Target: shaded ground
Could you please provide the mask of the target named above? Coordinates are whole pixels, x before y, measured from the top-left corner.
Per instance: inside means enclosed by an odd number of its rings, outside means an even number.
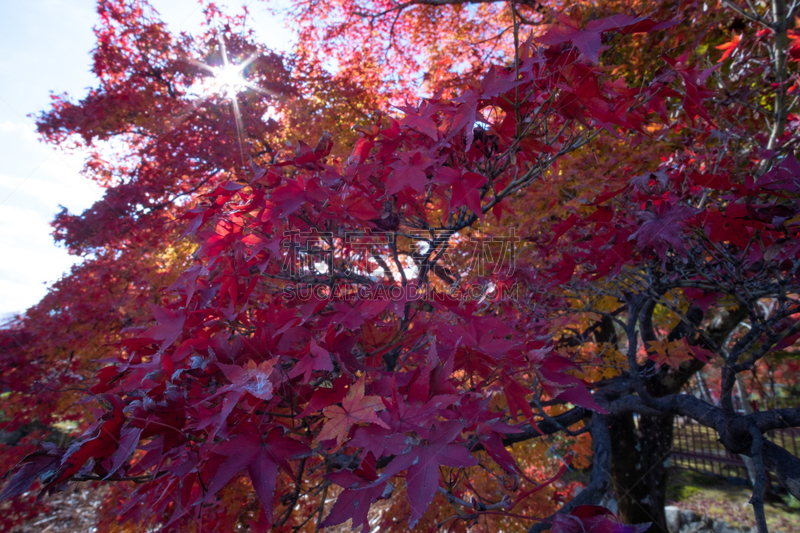
[[[105,490],[79,485],[77,488],[53,495],[46,498],[41,502],[43,508],[41,514],[12,529],[9,533],[94,533],[98,531],[94,524],[98,508],[102,502]],[[0,512],[12,512],[8,508],[0,509]]]
[[[731,484],[719,478],[684,470],[672,469],[670,476],[670,484],[667,495],[668,503],[686,510],[691,510],[702,516],[722,520],[737,528],[749,527],[755,531],[752,507],[749,503],[751,492],[749,486]],[[800,503],[789,496],[770,503],[766,503],[765,510],[770,531],[785,533],[800,533]]]
[[[719,478],[679,469],[672,469],[668,494],[668,503],[684,510],[691,510],[702,516],[723,520],[733,527],[755,529],[751,507],[748,502],[751,494],[748,486],[731,484]],[[20,526],[13,529],[10,533],[92,533],[97,531],[93,521],[103,496],[103,490],[80,485],[75,489],[47,497],[43,503],[46,508],[44,513]],[[771,533],[800,533],[800,502],[786,497],[785,501],[766,503],[766,512]],[[572,472],[564,477],[582,481],[588,481],[588,472]],[[333,533],[350,529],[341,526],[328,530]],[[0,505],[0,512],[9,512],[8,508],[4,509]]]

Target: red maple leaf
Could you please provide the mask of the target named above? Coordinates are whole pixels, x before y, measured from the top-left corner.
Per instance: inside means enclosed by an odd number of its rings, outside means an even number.
[[[517,418],[517,413],[521,411],[526,420],[536,427],[531,406],[526,399],[527,395],[532,393],[532,391],[521,385],[510,375],[504,373],[502,380],[509,412],[513,420]]]
[[[273,368],[278,359],[274,359],[257,364],[251,360],[246,363],[244,367],[237,365],[230,365],[219,363],[217,365],[226,377],[232,383],[218,390],[218,394],[232,391],[242,394],[249,393],[258,398],[264,400],[272,399],[273,387],[269,379]]]
[[[227,441],[215,446],[213,452],[226,458],[218,466],[209,484],[206,494],[198,504],[209,499],[232,480],[240,472],[246,468],[257,496],[263,507],[267,520],[271,526],[273,513],[273,496],[277,479],[279,466],[291,473],[288,461],[310,455],[310,450],[305,444],[283,435],[283,428],[274,428],[263,437],[262,432],[250,426]]]
[[[368,512],[372,504],[379,499],[388,497],[393,491],[393,485],[384,479],[378,480],[378,476],[375,466],[375,456],[365,452],[365,457],[360,468],[353,470],[343,470],[326,475],[327,479],[336,483],[345,489],[340,493],[329,514],[320,526],[325,528],[343,523],[351,518],[353,531],[360,526],[362,533],[366,533],[370,530],[368,520]]]
[[[162,341],[161,346],[162,350],[173,343],[181,334],[183,330],[183,326],[186,318],[186,314],[185,310],[181,309],[173,311],[161,306],[150,304],[153,314],[159,324],[151,327],[141,336],[158,341]]]
[[[662,260],[666,260],[667,245],[672,245],[673,249],[682,257],[685,253],[685,248],[680,236],[681,228],[681,222],[699,213],[701,210],[685,206],[673,206],[667,203],[663,203],[655,208],[655,212],[645,211],[639,213],[644,222],[636,232],[629,236],[629,240],[636,239],[637,246],[641,249],[653,248]]]
[[[394,194],[407,187],[411,189],[415,192],[419,192],[424,188],[428,181],[425,171],[432,163],[431,159],[423,155],[418,151],[401,154],[399,161],[393,165],[394,170],[387,180],[387,194]]]
[[[18,469],[12,478],[0,494],[0,501],[20,495],[28,491],[36,478],[45,472],[50,471],[57,467],[61,457],[59,450],[63,453],[63,449],[48,448],[34,452],[26,456],[13,468],[6,475],[16,469]]]
[[[452,187],[452,194],[450,202],[450,208],[453,212],[459,207],[463,205],[468,208],[482,220],[483,218],[483,212],[481,206],[481,199],[480,195],[481,189],[487,182],[487,178],[479,174],[471,172],[466,172],[461,177]]]
[[[465,447],[454,442],[463,429],[462,424],[456,421],[452,421],[444,423],[429,433],[426,445],[416,447],[409,453],[402,456],[404,462],[411,460],[411,464],[406,475],[407,491],[412,510],[409,522],[409,527],[413,528],[425,512],[439,486],[439,465],[454,467],[468,467],[477,465],[478,461],[471,455]]]
[[[481,82],[482,98],[490,98],[509,91],[525,82],[521,80],[515,80],[516,74],[513,69],[506,70],[493,65],[489,70]]]
[[[361,533],[368,533],[370,530],[368,518],[368,512],[372,504],[382,497],[387,497],[391,492],[392,485],[385,481],[375,485],[370,485],[362,488],[346,489],[340,493],[329,514],[320,526],[324,528],[337,525],[351,519],[353,531],[361,525]]]
[[[352,198],[348,203],[345,208],[348,214],[352,215],[354,218],[362,220],[370,220],[376,218],[379,214],[375,207],[371,204],[369,200],[360,196]]]
[[[705,220],[704,228],[706,233],[711,241],[716,243],[727,241],[741,248],[745,248],[750,240],[747,226],[739,219],[727,216],[715,210],[703,216]]]
[[[448,135],[448,140],[453,138],[460,132],[464,130],[466,134],[466,149],[469,150],[474,138],[474,132],[473,127],[475,123],[480,96],[477,91],[471,89],[464,92],[461,96],[452,100],[461,104],[456,109],[450,132]]]
[[[635,524],[630,525],[621,523],[611,511],[601,506],[587,505],[576,506],[569,514],[558,514],[554,516],[551,533],[568,533],[588,531],[596,533],[642,533],[650,529],[651,523]]]
[[[210,433],[208,439],[213,440],[217,433],[224,425],[228,417],[241,398],[248,393],[261,400],[270,400],[273,395],[273,386],[270,380],[271,371],[278,360],[278,358],[258,364],[251,360],[244,366],[217,363],[217,365],[231,384],[221,388],[209,399],[225,393],[220,412],[216,417],[217,423],[214,430]],[[209,418],[198,424],[198,429],[205,427],[213,421]]]
[[[573,43],[587,58],[595,64],[599,62],[599,55],[601,44],[601,34],[607,31],[618,30],[622,33],[639,33],[660,30],[677,22],[671,21],[659,23],[645,17],[634,17],[626,15],[615,15],[607,18],[590,21],[582,31],[579,27],[581,22],[559,14],[555,14],[559,24],[553,27],[544,35],[536,39],[541,43],[547,45],[554,45],[569,41]]]
[[[325,131],[319,140],[317,146],[313,149],[302,141],[298,141],[295,158],[273,165],[279,167],[290,165],[310,170],[320,170],[325,167],[319,162],[331,153],[333,146],[333,142],[331,134]]]
[[[302,357],[289,373],[289,377],[293,378],[303,374],[303,383],[308,383],[311,377],[312,371],[332,371],[333,369],[330,353],[318,345],[314,339],[310,340],[310,353]]]
[[[404,112],[405,116],[401,122],[402,125],[412,128],[428,136],[435,141],[438,139],[438,129],[434,120],[435,115],[438,109],[436,105],[426,101],[422,103],[418,111],[414,107],[406,106],[398,106],[398,109]]]
[[[114,454],[119,449],[122,426],[126,419],[123,413],[123,402],[117,395],[106,394],[101,397],[110,404],[111,410],[103,414],[100,419],[90,426],[82,436],[68,448],[61,459],[59,468],[47,485],[43,490],[59,487],[62,483],[78,473],[90,459],[97,465]]]

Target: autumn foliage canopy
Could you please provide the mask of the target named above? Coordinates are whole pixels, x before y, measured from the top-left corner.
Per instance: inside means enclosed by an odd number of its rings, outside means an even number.
[[[108,489],[100,518],[103,531],[139,531],[146,526],[171,531],[309,531],[346,524],[356,530],[551,531],[643,531],[663,527],[664,452],[646,428],[670,428],[675,414],[717,430],[723,446],[755,463],[753,503],[759,527],[763,517],[764,468],[771,469],[790,493],[800,498],[800,460],[762,436],[769,429],[800,426],[797,409],[741,410],[737,386],[758,397],[765,370],[794,375],[793,345],[800,336],[800,164],[797,160],[799,32],[794,27],[796,4],[608,1],[564,11],[561,3],[444,1],[296,2],[287,15],[301,35],[295,53],[282,57],[257,44],[245,16],[229,16],[209,3],[202,33],[171,35],[144,1],[100,0],[94,66],[98,84],[78,103],[60,95],[38,120],[39,133],[51,143],[89,150],[84,173],[107,188],[104,198],[83,214],[60,213],[53,224],[55,238],[85,260],[51,288],[45,299],[0,332],[2,407],[4,442],[6,528],[46,506],[47,496],[83,481]],[[610,488],[626,492],[624,422],[637,414],[640,461],[652,466],[616,516],[599,505]],[[710,390],[705,398],[687,392],[686,384],[701,375]],[[583,485],[566,476],[570,469],[591,471]],[[220,81],[233,64],[242,77]]]

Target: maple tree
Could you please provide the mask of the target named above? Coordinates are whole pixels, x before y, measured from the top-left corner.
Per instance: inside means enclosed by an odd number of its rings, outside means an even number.
[[[733,389],[799,339],[800,165],[796,159],[799,34],[792,26],[799,5],[662,3],[652,8],[609,1],[590,13],[553,11],[539,3],[412,1],[297,3],[301,40],[296,55],[284,59],[256,44],[242,17],[227,17],[209,3],[205,34],[171,36],[144,2],[103,0],[94,67],[100,85],[78,104],[60,96],[38,124],[51,143],[77,143],[93,150],[85,170],[108,189],[104,198],[83,215],[58,214],[55,237],[87,260],[53,288],[45,300],[1,333],[5,431],[28,435],[13,453],[1,499],[13,498],[22,508],[8,523],[25,517],[35,484],[43,497],[77,482],[114,482],[116,490],[102,511],[106,531],[149,525],[169,530],[311,531],[349,522],[353,528],[485,530],[620,531],[663,530],[666,475],[673,416],[685,416],[717,431],[726,449],[749,457],[754,466],[753,506],[760,532],[766,530],[763,499],[768,466],[791,494],[800,498],[800,460],[762,436],[769,429],[800,426],[798,409],[738,412]],[[716,399],[696,398],[684,386],[706,366],[718,374]],[[77,424],[79,435],[70,441],[34,443],[43,428]],[[561,480],[569,465],[591,466],[590,482],[579,492]],[[619,518],[596,506],[613,486],[619,497]],[[457,22],[458,30],[440,39],[443,21]],[[244,78],[223,78],[231,64],[244,71]],[[101,407],[88,423],[83,404]],[[324,70],[331,57],[339,63],[336,75]]]

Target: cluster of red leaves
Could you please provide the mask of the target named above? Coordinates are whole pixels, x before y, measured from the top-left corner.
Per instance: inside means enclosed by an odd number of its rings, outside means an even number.
[[[119,187],[86,217],[60,216],[55,225],[71,247],[84,251],[126,232],[124,215],[110,231],[96,232],[92,226],[145,206],[136,216],[139,236],[163,239],[159,210],[173,189],[198,201],[177,208],[186,236],[199,243],[191,265],[170,285],[168,301],[151,306],[154,325],[129,329],[89,391],[107,407],[70,447],[47,445],[18,464],[0,499],[22,495],[39,479],[42,494],[64,489],[71,480],[131,480],[143,483],[119,503],[118,516],[139,523],[151,521],[169,529],[187,529],[194,521],[219,530],[242,518],[215,504],[243,485],[251,489],[261,508],[253,530],[302,528],[324,502],[330,484],[338,485],[338,498],[318,524],[330,527],[347,521],[367,531],[370,509],[405,483],[404,520],[415,526],[439,492],[468,511],[457,516],[466,524],[484,511],[512,517],[514,506],[538,489],[503,443],[537,425],[531,405],[534,379],[552,403],[569,403],[604,413],[579,375],[584,368],[555,349],[552,332],[562,324],[531,308],[570,307],[563,293],[636,269],[666,272],[664,280],[709,307],[732,272],[730,256],[741,257],[736,274],[752,281],[774,275],[763,264],[791,273],[798,256],[800,165],[789,155],[754,180],[715,171],[688,149],[635,177],[616,172],[612,188],[528,239],[540,245],[536,256],[514,273],[496,271],[483,279],[500,288],[518,282],[534,287],[521,301],[460,301],[430,280],[449,242],[478,222],[501,222],[516,194],[557,166],[559,159],[605,132],[610,137],[707,128],[696,136],[710,137],[719,95],[705,87],[713,69],[700,69],[685,56],[669,57],[650,82],[630,87],[611,67],[597,65],[613,39],[671,28],[674,23],[624,15],[584,22],[564,16],[536,42],[524,42],[512,67],[496,65],[456,98],[435,97],[401,108],[403,118],[383,117],[357,129],[360,135],[345,161],[333,157],[333,137],[325,134],[315,148],[298,141],[293,158],[274,157],[243,175],[229,130],[216,128],[215,117],[195,117],[169,135],[203,138],[193,149],[213,151],[216,165],[207,165],[168,141],[135,155],[159,163],[130,169],[140,187]],[[80,107],[59,100],[56,116],[72,124],[80,112],[95,109],[84,122],[87,143],[110,108],[124,110],[142,105],[120,93],[120,79],[110,73]],[[191,86],[156,26],[143,26],[135,35],[151,35],[153,56],[132,57],[144,71],[155,60],[161,80],[138,88],[156,101],[175,87]],[[554,521],[554,530],[627,531],[603,510],[580,507]],[[392,244],[408,230],[427,233],[428,251],[418,252],[418,270],[410,276]],[[680,342],[650,344],[650,356],[659,367],[706,355]],[[497,471],[497,501],[487,507],[468,480],[478,468]],[[109,22],[117,30],[99,34],[101,57],[116,65],[112,43],[132,37]],[[284,86],[283,64],[275,57],[261,66],[262,82]],[[328,272],[297,273],[298,264],[322,262],[329,253]],[[323,287],[308,298],[297,298],[297,286]],[[723,50],[726,59],[744,47],[739,39]],[[353,236],[370,241],[369,254],[352,243]],[[105,10],[108,21],[136,16]],[[216,181],[217,167],[239,168]],[[755,174],[758,157],[751,157],[745,170]],[[265,133],[244,124],[249,136]],[[677,122],[667,111],[681,107]],[[124,245],[133,254],[141,241]],[[45,122],[57,132],[63,124]]]
[[[565,234],[564,243],[580,241],[581,245],[568,253],[553,267],[555,283],[566,283],[577,273],[584,282],[618,274],[626,264],[634,264],[655,255],[664,265],[669,261],[675,264],[704,263],[712,257],[721,262],[727,250],[734,254],[745,251],[743,267],[757,269],[766,261],[775,261],[791,271],[791,262],[800,251],[796,238],[800,227],[795,217],[800,213],[794,195],[800,191],[800,163],[791,155],[756,180],[740,184],[732,184],[722,175],[692,173],[688,175],[681,169],[669,173],[665,170],[632,178],[629,185],[602,195],[595,201],[596,207],[589,215],[582,218],[574,215],[557,225],[551,244],[557,244]],[[708,278],[709,274],[723,280],[727,272],[723,264],[718,264],[715,272],[696,273],[694,279],[680,279],[686,287],[698,289],[697,300],[705,298],[703,289],[714,290],[714,283]],[[696,207],[698,198],[708,192],[725,197],[725,203],[712,203],[703,209]],[[639,206],[639,211],[615,208],[614,202],[629,206]],[[686,272],[673,267],[670,274],[676,280]],[[705,308],[714,303],[712,298],[705,301]]]
[[[552,533],[590,532],[597,533],[641,533],[648,530],[651,524],[626,525],[619,522],[613,513],[603,507],[585,505],[577,507],[567,514],[557,515],[553,522]]]
[[[414,298],[416,281],[403,280],[404,298],[362,300],[342,291],[359,283],[369,283],[367,262],[361,262],[361,273],[331,277],[339,286],[324,299],[288,300],[265,285],[265,275],[291,282],[285,273],[287,235],[335,229],[335,236],[385,231],[387,211],[437,228],[441,219],[459,220],[465,228],[491,210],[499,219],[502,200],[522,184],[511,170],[488,178],[477,169],[514,160],[518,169],[548,165],[575,140],[570,123],[623,129],[640,128],[661,87],[631,90],[609,78],[595,65],[601,33],[647,31],[669,26],[622,15],[569,33],[556,28],[546,38],[553,45],[542,49],[527,41],[515,68],[492,67],[482,81],[454,100],[432,99],[406,111],[403,120],[387,119],[365,130],[346,163],[325,162],[332,144],[325,138],[315,150],[300,143],[295,157],[260,171],[248,182],[227,182],[205,195],[206,203],[184,214],[188,233],[201,240],[193,265],[171,286],[176,298],[153,311],[157,324],[118,344],[125,354],[102,372],[92,392],[106,398],[110,409],[68,449],[50,447],[25,458],[2,497],[23,493],[39,475],[45,493],[61,489],[72,479],[154,478],[131,495],[121,514],[140,521],[143,509],[175,526],[204,512],[207,503],[240,472],[247,472],[263,510],[264,525],[271,525],[278,478],[302,482],[305,471],[325,465],[324,477],[344,488],[323,525],[334,525],[352,518],[354,526],[365,526],[370,505],[392,493],[392,480],[404,477],[411,506],[409,525],[416,524],[437,492],[443,473],[477,466],[479,460],[470,452],[479,442],[492,460],[514,478],[521,472],[501,442],[504,436],[520,432],[491,401],[494,394],[503,394],[534,423],[526,398],[528,391],[514,376],[536,375],[552,397],[602,411],[581,381],[569,373],[578,367],[552,350],[545,325],[534,316],[519,315],[508,302],[497,302],[496,313],[478,314],[475,303],[464,304],[442,292],[425,306]],[[505,117],[492,127],[501,148],[494,155],[475,136],[476,123],[494,113]],[[537,142],[535,132],[519,143],[519,113],[563,133]],[[127,460],[136,447],[145,453],[132,463]],[[298,170],[291,176],[279,174],[287,166]],[[637,110],[634,104],[644,98],[649,103]],[[389,248],[372,252],[389,257]],[[510,103],[520,94],[519,110]],[[656,238],[640,237],[643,246]]]

